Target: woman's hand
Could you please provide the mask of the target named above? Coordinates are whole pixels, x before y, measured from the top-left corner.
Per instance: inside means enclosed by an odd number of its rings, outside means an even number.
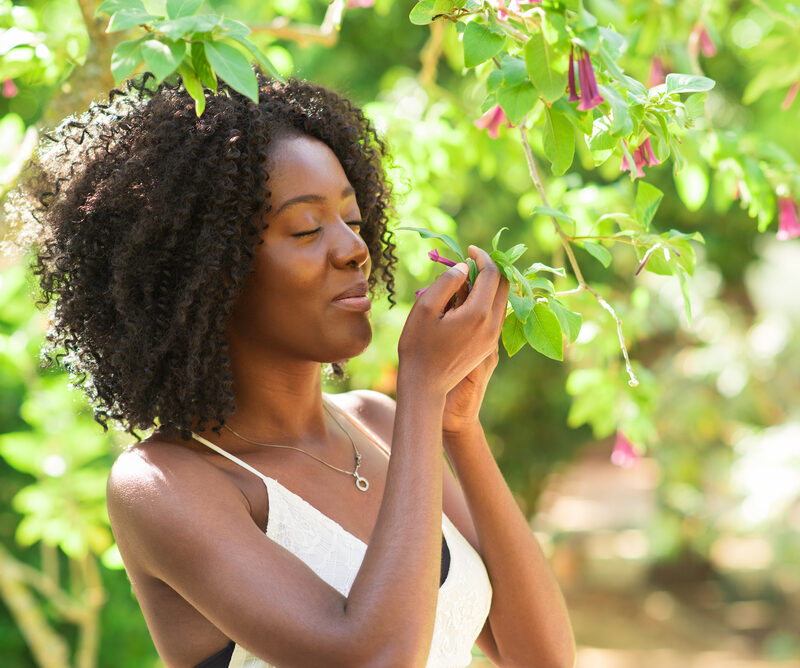
[[[445,271],[418,299],[411,311],[400,338],[398,347],[400,362],[398,383],[409,383],[413,387],[446,395],[463,381],[463,388],[453,395],[451,415],[464,417],[477,414],[486,384],[496,363],[497,342],[505,315],[508,292],[508,284],[486,252],[470,245],[469,253],[479,269],[479,274],[471,291],[465,297],[466,265],[461,263]],[[455,307],[444,313],[445,306],[456,292],[459,296]]]

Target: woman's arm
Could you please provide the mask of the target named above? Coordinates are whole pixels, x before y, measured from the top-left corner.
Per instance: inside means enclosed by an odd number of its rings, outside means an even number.
[[[537,666],[559,668],[571,668],[575,661],[574,641],[565,602],[539,545],[525,518],[518,507],[488,447],[480,423],[476,421],[471,429],[444,434],[444,447],[458,479],[474,525],[482,557],[492,584],[493,594],[488,623],[492,636],[481,638],[477,641],[488,657],[503,667]]]

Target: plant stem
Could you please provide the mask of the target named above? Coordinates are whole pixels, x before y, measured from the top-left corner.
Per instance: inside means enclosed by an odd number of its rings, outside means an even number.
[[[556,232],[566,253],[573,271],[578,282],[578,288],[560,294],[576,294],[585,290],[591,293],[602,307],[610,313],[616,324],[620,347],[625,361],[626,368],[629,378],[628,384],[632,387],[636,387],[639,383],[632,369],[622,330],[622,323],[612,306],[592,287],[586,283],[570,245],[571,238],[566,235],[555,216],[551,218]],[[539,193],[545,207],[550,207],[527,137],[526,126],[527,116],[520,122],[520,131],[523,147],[531,178]]]

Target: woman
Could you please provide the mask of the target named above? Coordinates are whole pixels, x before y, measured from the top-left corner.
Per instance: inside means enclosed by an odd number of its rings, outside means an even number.
[[[42,152],[33,186],[44,231],[35,267],[46,300],[55,301],[51,344],[66,350],[65,363],[79,375],[101,422],[118,421],[130,431],[157,427],[151,436],[120,455],[109,477],[108,505],[112,528],[157,650],[167,666],[467,666],[473,642],[498,666],[570,666],[575,661],[572,637],[561,594],[487,447],[477,414],[497,357],[497,341],[505,313],[508,287],[484,250],[469,248],[481,272],[468,296],[464,263],[446,270],[417,301],[400,336],[397,402],[375,392],[321,393],[321,363],[338,363],[364,351],[371,339],[369,290],[376,287],[378,273],[393,296],[393,246],[386,225],[390,197],[381,166],[384,147],[359,109],[331,92],[304,82],[276,83],[259,76],[260,100],[257,105],[223,85],[200,119],[181,85],[148,86],[148,75],[49,136],[54,148]],[[460,295],[456,308],[443,312],[453,293]],[[443,464],[442,444],[458,478]]]

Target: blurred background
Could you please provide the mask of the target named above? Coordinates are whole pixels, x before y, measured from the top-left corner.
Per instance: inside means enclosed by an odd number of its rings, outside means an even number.
[[[648,168],[646,179],[666,193],[653,227],[702,233],[706,244],[693,243],[698,262],[688,287],[694,316],[689,325],[676,278],[636,272],[638,261],[628,245],[609,246],[613,261],[608,269],[580,248],[575,253],[587,279],[619,314],[640,386],[629,388],[613,321],[589,294],[567,297],[564,305],[583,314],[581,334],[560,363],[525,348],[510,361],[503,351],[481,414],[491,448],[565,590],[579,646],[579,665],[594,668],[800,665],[800,293],[800,239],[777,240],[779,196],[796,200],[800,192],[797,82],[800,78],[800,7],[784,2],[662,2],[584,0],[588,9],[627,38],[628,48],[621,62],[628,74],[646,83],[657,64],[670,71],[703,73],[718,82],[707,101],[707,113],[681,142],[687,165],[676,176],[670,164]],[[40,134],[69,113],[79,112],[111,87],[108,58],[121,33],[104,34],[107,17],[94,20],[95,0],[0,1],[0,197],[9,201],[0,228],[11,250],[0,258],[0,656],[3,667],[160,666],[109,531],[104,498],[106,474],[116,455],[133,440],[127,433],[102,431],[66,373],[41,367],[40,352],[49,315],[35,307],[37,293],[24,252],[15,251],[13,187]],[[323,0],[209,0],[210,10],[248,23],[254,40],[281,71],[330,86],[362,105],[388,143],[398,225],[427,227],[485,247],[500,227],[507,226],[503,247],[525,242],[528,260],[564,267],[565,261],[550,221],[529,214],[541,202],[530,182],[518,135],[504,126],[495,140],[475,125],[485,93],[482,72],[464,72],[457,30],[445,21],[416,27],[407,20],[413,1],[350,1],[338,29],[326,29]],[[332,392],[364,387],[394,393],[397,338],[417,290],[438,274],[426,254],[434,245],[412,233],[398,231],[397,307],[379,301],[373,309],[374,342],[364,355],[348,364],[346,380],[327,385]],[[543,168],[549,201],[581,221],[630,207],[635,186],[621,173],[618,156],[597,167],[581,141],[569,173],[556,178]],[[700,26],[713,47],[696,52]],[[541,142],[531,132],[534,151],[541,159]],[[487,666],[476,647],[474,666]]]

